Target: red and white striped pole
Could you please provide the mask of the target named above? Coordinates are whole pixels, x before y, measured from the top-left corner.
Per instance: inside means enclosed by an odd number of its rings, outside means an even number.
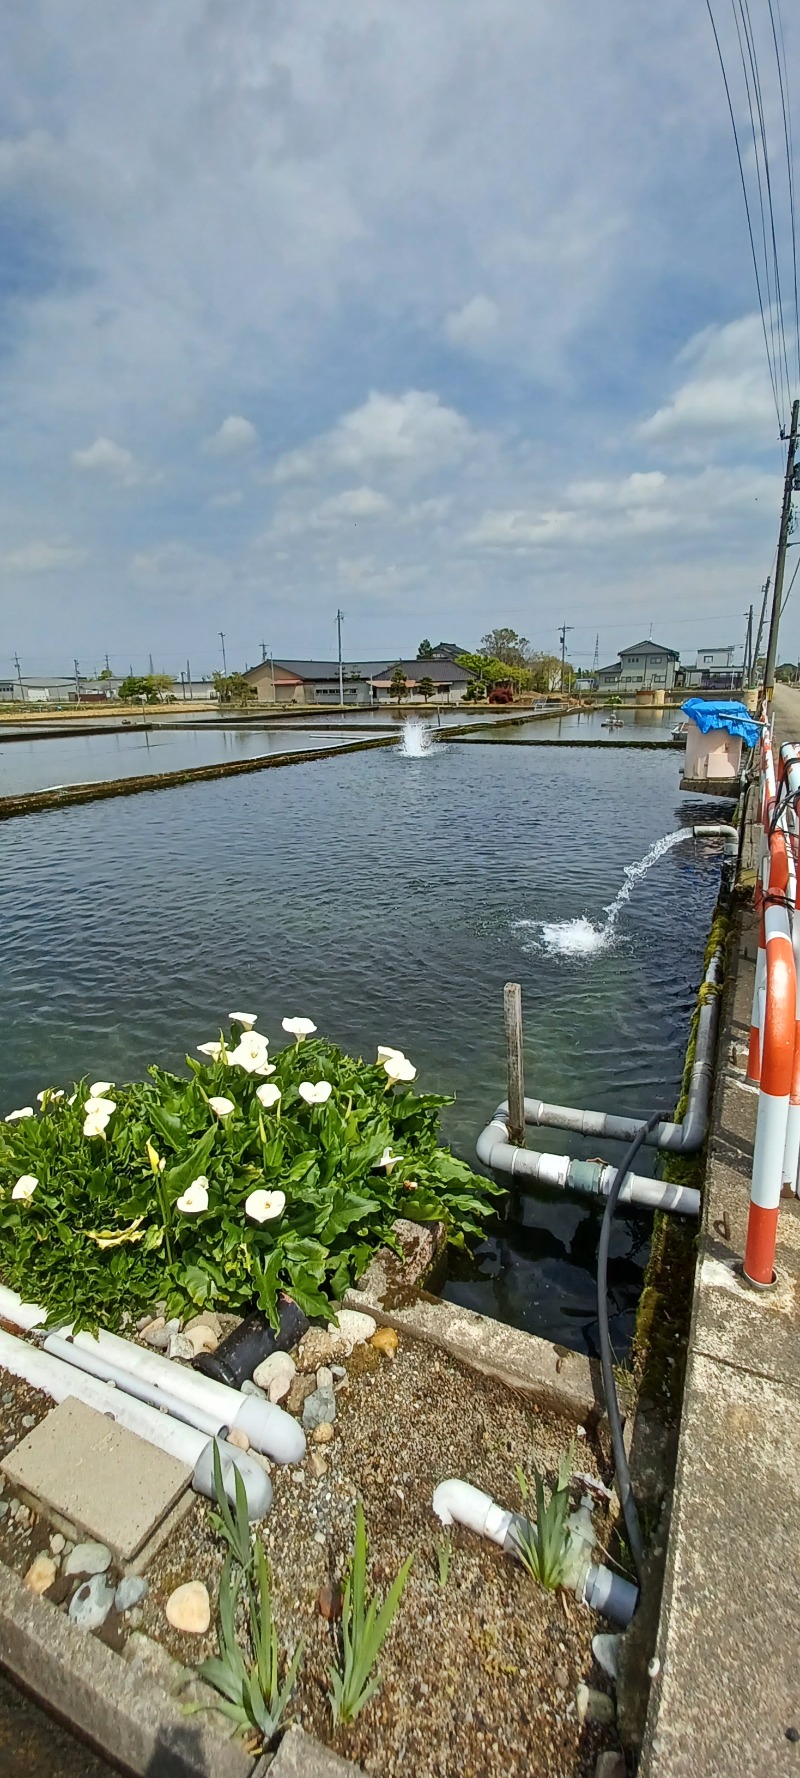
[[[743,1268],[745,1277],[755,1285],[770,1285],[774,1278],[774,1264],[789,1109],[793,1080],[797,1001],[796,976],[789,913],[785,903],[767,902],[764,909],[766,964],[766,999],[759,1099],[746,1247]],[[785,892],[787,868],[785,835],[777,832],[771,838],[770,894]]]

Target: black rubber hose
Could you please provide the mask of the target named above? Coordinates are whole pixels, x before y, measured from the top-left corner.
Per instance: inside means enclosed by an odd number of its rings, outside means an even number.
[[[636,1156],[651,1130],[666,1115],[660,1111],[653,1114],[641,1127],[631,1142],[616,1173],[606,1200],[599,1239],[597,1266],[597,1296],[601,1368],[619,1496],[630,1547],[640,1586],[642,1581],[644,1549],[636,1504],[632,1489],[624,1441],[615,1380],[608,1318],[607,1273],[609,1246],[614,1214],[622,1186]]]

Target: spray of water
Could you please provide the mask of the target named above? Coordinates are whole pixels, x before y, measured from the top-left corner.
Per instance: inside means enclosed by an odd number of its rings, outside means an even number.
[[[617,921],[637,882],[672,848],[690,836],[691,829],[682,829],[664,836],[655,842],[640,860],[624,867],[624,881],[613,902],[604,909],[606,918],[601,925],[595,925],[585,916],[562,922],[546,922],[524,921],[518,923],[519,927],[527,929],[535,934],[537,948],[552,954],[579,956],[595,955],[608,949],[615,939]]]
[[[418,759],[425,757],[429,752],[432,746],[431,730],[420,718],[410,717],[404,721],[398,750],[403,757]]]

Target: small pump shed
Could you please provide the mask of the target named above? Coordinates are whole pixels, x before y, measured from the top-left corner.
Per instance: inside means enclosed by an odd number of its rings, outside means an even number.
[[[743,749],[750,749],[756,745],[760,734],[760,726],[742,703],[734,700],[709,701],[699,698],[691,698],[682,705],[682,712],[688,719],[686,749],[680,788],[689,791],[735,798],[739,792]]]

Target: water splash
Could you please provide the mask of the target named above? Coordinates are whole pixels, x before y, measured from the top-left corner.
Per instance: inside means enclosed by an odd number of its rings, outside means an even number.
[[[628,901],[637,882],[673,847],[691,836],[691,828],[686,828],[667,834],[655,842],[640,860],[624,867],[624,881],[613,902],[604,909],[606,917],[602,924],[596,925],[585,916],[562,922],[521,921],[517,923],[519,928],[526,928],[535,933],[537,941],[536,948],[552,954],[579,956],[596,955],[608,949],[615,940],[617,922],[622,909]]]
[[[404,757],[418,759],[425,757],[430,751],[433,744],[430,727],[418,718],[410,717],[404,721],[398,748],[399,753]]]

